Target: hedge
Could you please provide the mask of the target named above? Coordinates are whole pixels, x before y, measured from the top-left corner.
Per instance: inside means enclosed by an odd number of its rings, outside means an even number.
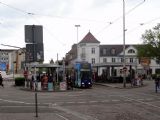
[[[25,78],[23,77],[18,77],[16,78],[15,79],[15,86],[24,86],[25,84]]]

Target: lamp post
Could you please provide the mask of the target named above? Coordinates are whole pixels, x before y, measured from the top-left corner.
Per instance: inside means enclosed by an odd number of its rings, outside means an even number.
[[[124,72],[123,79],[123,86],[125,89],[126,85],[126,62],[125,49],[125,30],[126,32],[125,27],[125,0],[123,0],[123,74]]]
[[[77,62],[78,60],[78,27],[79,29],[80,25],[75,25],[75,26],[77,29]]]

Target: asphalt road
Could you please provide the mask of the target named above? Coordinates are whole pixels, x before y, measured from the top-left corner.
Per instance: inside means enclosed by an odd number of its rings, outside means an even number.
[[[115,88],[96,85],[91,89],[80,89],[75,91],[59,92],[37,92],[38,98],[38,117],[35,117],[36,113],[35,112],[35,92],[31,91],[27,91],[19,89],[19,87],[14,87],[12,82],[5,82],[5,88],[0,87],[0,120],[36,120],[34,119],[41,120],[156,120],[160,119],[160,91],[157,93],[155,93],[154,88],[154,82],[150,81],[148,85],[140,88],[124,89]]]

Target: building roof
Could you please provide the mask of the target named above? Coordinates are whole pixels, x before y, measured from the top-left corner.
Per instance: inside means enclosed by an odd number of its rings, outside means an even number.
[[[87,34],[79,43],[100,43],[90,32],[90,30]]]
[[[100,56],[118,56],[119,54],[123,52],[123,45],[100,45]],[[126,49],[131,46],[137,47],[136,46],[138,45],[125,45],[125,49]],[[115,52],[113,54],[112,51],[114,48]]]
[[[0,49],[0,52],[9,52],[16,51],[18,49]]]

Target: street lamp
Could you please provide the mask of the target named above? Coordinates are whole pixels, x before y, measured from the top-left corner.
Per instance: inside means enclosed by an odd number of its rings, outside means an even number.
[[[125,49],[125,30],[126,32],[125,25],[125,0],[123,0],[123,69],[124,73],[123,78],[123,86],[125,89],[126,85],[126,62]],[[140,3],[130,10],[128,13],[130,12],[145,2],[145,0],[142,0],[144,1]],[[142,23],[141,25],[143,25]]]
[[[78,27],[79,29],[80,25],[75,25],[75,26],[77,29],[77,62],[78,60]]]
[[[126,85],[126,63],[125,50],[125,0],[123,0],[123,74],[124,72],[123,79],[123,86],[125,89]]]

